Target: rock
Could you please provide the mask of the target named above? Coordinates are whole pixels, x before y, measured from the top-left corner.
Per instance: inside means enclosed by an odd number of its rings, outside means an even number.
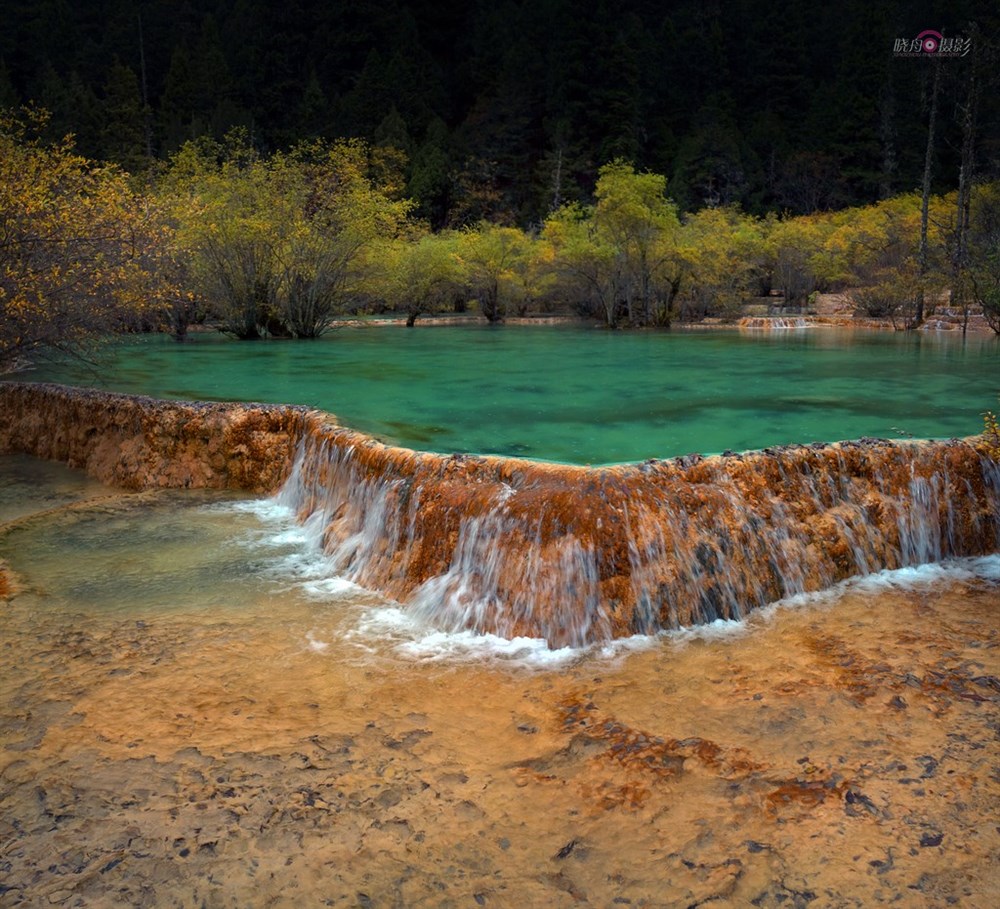
[[[307,412],[305,408],[273,405],[162,401],[150,398],[55,385],[4,383],[0,390],[0,452],[22,452],[80,467],[104,482],[132,489],[163,488],[226,488],[260,492],[273,492],[285,480]]]
[[[936,773],[938,766],[938,762],[932,755],[923,755],[915,759],[925,768],[920,778],[925,779],[933,777]]]
[[[845,795],[845,812],[852,817],[861,817],[867,814],[877,817],[881,814],[871,799],[856,789],[850,788]]]
[[[568,857],[574,850],[578,843],[578,839],[573,839],[563,846],[554,857],[557,859],[563,859]]]

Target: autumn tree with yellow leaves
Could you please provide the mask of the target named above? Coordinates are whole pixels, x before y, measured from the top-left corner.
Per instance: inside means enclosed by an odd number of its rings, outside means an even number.
[[[377,295],[396,311],[405,313],[407,327],[413,327],[420,316],[444,309],[464,294],[466,273],[458,253],[460,235],[451,231],[443,231],[435,234],[427,232],[415,237],[400,238],[386,242],[378,248],[376,258],[378,265],[373,284]]]
[[[187,258],[190,284],[217,327],[240,339],[255,339],[265,336],[315,338],[325,333],[363,284],[375,245],[400,235],[407,223],[411,202],[395,197],[391,186],[378,184],[373,176],[368,146],[359,140],[308,143],[289,151],[262,158],[237,131],[223,144],[211,142],[187,143],[176,155],[161,185],[161,195],[177,226],[175,245],[181,258]]]
[[[474,227],[466,229],[461,235],[458,246],[458,255],[466,274],[470,292],[478,302],[480,312],[491,325],[503,322],[513,300],[517,299],[521,286],[518,276],[528,264],[531,244],[526,234],[518,228],[501,226],[487,222],[481,222]]]
[[[44,115],[32,111],[22,116],[0,115],[0,369],[10,369],[27,358],[57,352],[80,354],[109,332],[158,321],[161,307],[172,292],[161,279],[158,266],[165,252],[167,233],[156,206],[130,186],[127,175],[116,166],[94,162],[77,154],[70,138],[49,145],[36,138],[45,121]]]
[[[553,268],[565,290],[591,302],[594,312],[599,313],[608,327],[616,327],[624,320],[631,326],[670,325],[672,303],[680,286],[681,264],[677,254],[681,227],[675,204],[666,195],[666,179],[660,175],[637,172],[631,164],[618,158],[600,169],[595,191],[595,205],[589,206],[573,203],[562,207],[547,218],[542,235],[554,251]]]

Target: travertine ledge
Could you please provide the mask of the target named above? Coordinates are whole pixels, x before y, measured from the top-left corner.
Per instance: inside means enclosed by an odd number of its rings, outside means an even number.
[[[341,426],[329,415],[297,407],[248,404],[192,404],[48,385],[0,384],[0,451],[23,452],[83,468],[105,482],[129,488],[216,487],[275,493],[307,524],[337,573],[406,604],[439,628],[542,637],[554,645],[574,644],[738,617],[784,596],[818,590],[851,576],[948,558],[986,554],[1000,549],[1000,467],[981,439],[899,442],[869,439],[825,445],[788,446],[720,457],[691,457],[594,468],[502,458],[423,453],[390,446]]]
[[[78,467],[105,483],[129,489],[165,487],[222,488],[274,493],[286,479],[307,412],[306,408],[260,404],[196,403],[171,401],[49,384],[0,383],[0,452],[20,452]]]

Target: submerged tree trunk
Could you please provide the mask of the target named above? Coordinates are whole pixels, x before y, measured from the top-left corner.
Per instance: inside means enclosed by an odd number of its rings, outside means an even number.
[[[494,280],[488,288],[485,298],[482,302],[482,312],[484,316],[490,324],[497,324],[503,322],[503,314],[501,310],[499,296],[499,282]]]
[[[187,340],[188,336],[188,330],[191,319],[188,302],[182,299],[177,299],[172,302],[169,313],[169,324],[171,331],[171,337],[178,342],[183,342]]]

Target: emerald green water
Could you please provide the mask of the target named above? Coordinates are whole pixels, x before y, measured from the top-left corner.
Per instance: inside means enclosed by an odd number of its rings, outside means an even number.
[[[122,342],[110,354],[102,378],[78,364],[49,365],[17,378],[94,385],[112,390],[183,399],[238,400],[302,404],[333,412],[347,425],[407,447],[431,451],[493,453],[577,463],[604,463],[860,437],[947,437],[980,432],[982,411],[996,409],[1000,383],[1000,342],[994,337],[851,331],[828,328],[767,332],[614,333],[575,326],[438,326],[413,329],[385,326],[343,328],[322,341],[241,343],[206,334],[185,345],[156,335]]]

